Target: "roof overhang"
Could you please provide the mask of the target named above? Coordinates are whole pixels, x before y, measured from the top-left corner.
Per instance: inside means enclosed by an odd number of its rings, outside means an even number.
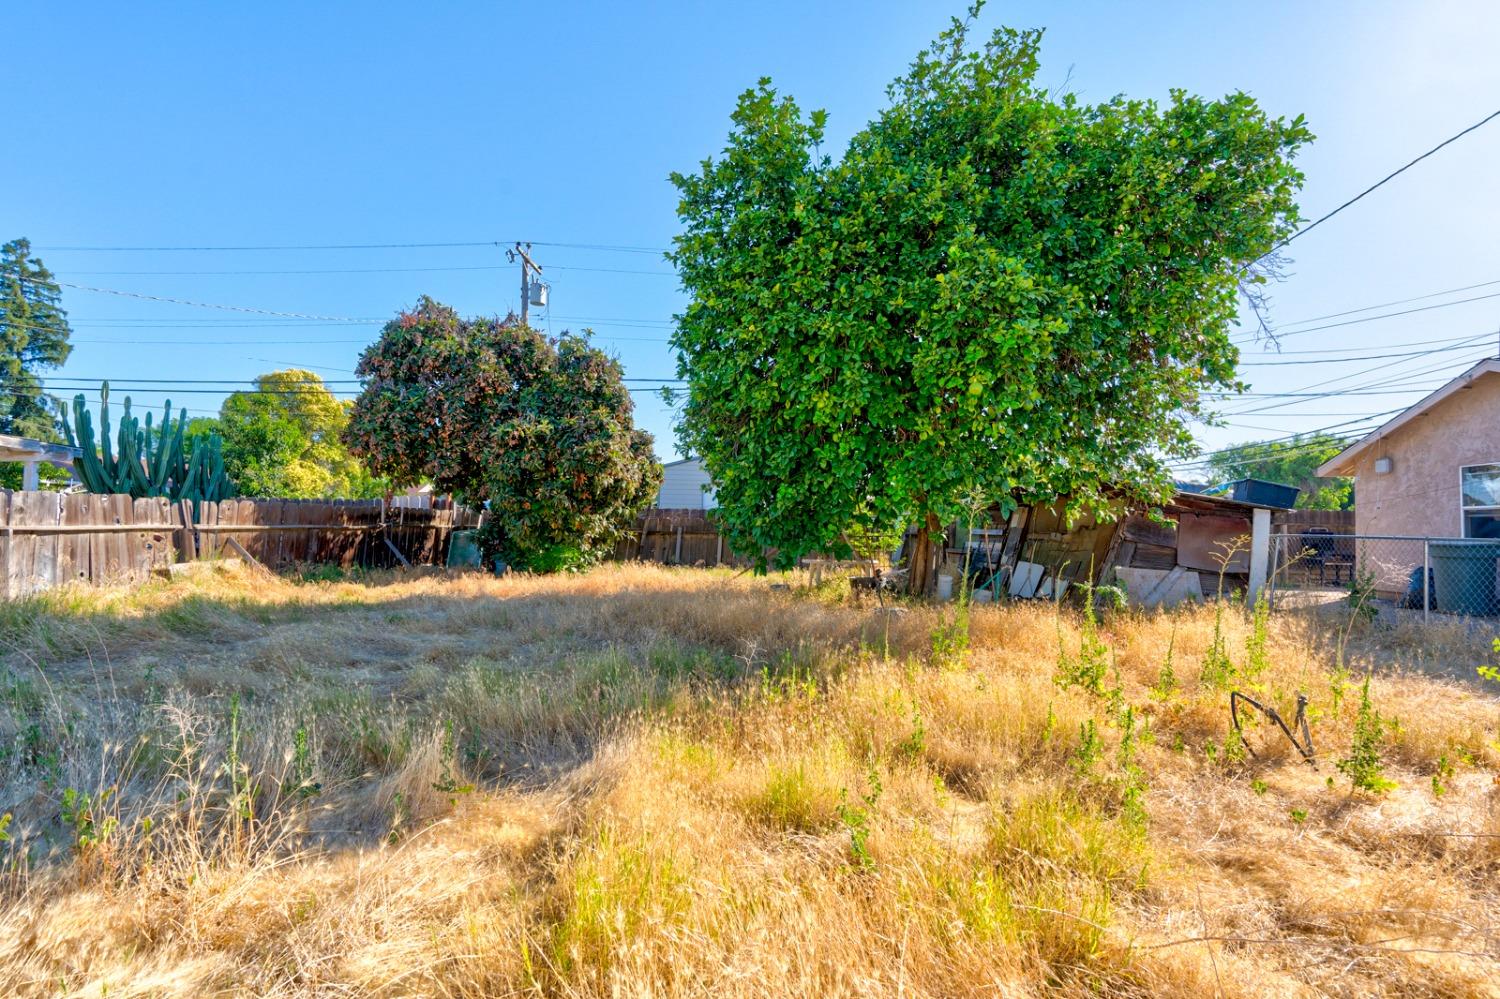
[[[12,435],[0,434],[0,461],[44,461],[62,466],[70,466],[83,452],[78,448]]]
[[[1165,507],[1167,513],[1236,513],[1245,514],[1257,509],[1280,511],[1288,508],[1233,499],[1225,496],[1179,491]]]
[[[1402,412],[1318,467],[1315,474],[1319,477],[1353,476],[1358,458],[1369,448],[1456,394],[1468,388],[1481,377],[1500,373],[1500,358],[1488,358],[1478,363]]]

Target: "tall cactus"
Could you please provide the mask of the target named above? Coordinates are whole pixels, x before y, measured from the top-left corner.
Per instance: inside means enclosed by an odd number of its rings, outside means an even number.
[[[221,438],[214,432],[207,441],[195,440],[190,457],[184,458],[186,408],[173,421],[170,400],[153,435],[152,416],[148,412],[144,426],[131,414],[131,399],[126,396],[118,429],[117,448],[111,449],[108,381],[100,389],[100,439],[96,442],[92,419],[82,394],[76,395],[72,405],[77,434],[63,412],[63,424],[69,443],[82,451],[76,466],[84,486],[92,493],[127,493],[133,497],[164,496],[174,500],[215,501],[234,496],[235,488],[224,469]]]

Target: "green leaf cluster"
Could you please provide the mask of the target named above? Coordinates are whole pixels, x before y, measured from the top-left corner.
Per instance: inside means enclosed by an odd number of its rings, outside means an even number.
[[[345,438],[354,453],[398,485],[427,481],[470,502],[488,505],[480,544],[487,557],[499,557],[512,566],[544,571],[575,567],[606,551],[657,493],[663,472],[653,453],[653,437],[633,426],[633,407],[619,363],[582,337],[566,333],[553,340],[513,319],[461,319],[455,311],[426,297],[385,327],[378,341],[363,353],[356,372],[366,383],[352,410]]]
[[[188,441],[217,431],[223,439],[224,464],[243,495],[301,499],[335,498],[356,499],[378,498],[390,490],[387,483],[371,474],[344,444],[343,435],[349,421],[349,403],[334,396],[316,373],[300,369],[286,369],[257,376],[254,390],[233,393],[223,402],[218,419],[194,419],[187,428]]]
[[[839,159],[823,153],[826,114],[806,114],[765,79],[740,97],[726,149],[691,173],[674,174],[682,229],[670,254],[690,298],[673,339],[689,387],[679,426],[683,446],[702,457],[713,478],[727,541],[738,551],[776,550],[781,564],[812,551],[840,551],[851,524],[877,529],[958,517],[976,492],[1006,504],[1072,496],[1078,509],[1103,508],[1106,494],[1144,501],[1160,500],[1173,486],[1162,459],[1191,451],[1190,420],[1204,416],[1202,391],[1236,386],[1237,349],[1228,340],[1240,286],[1259,280],[1252,266],[1294,229],[1300,176],[1291,157],[1311,137],[1301,121],[1270,118],[1243,92],[1212,101],[1174,90],[1166,104],[1118,97],[1092,106],[1037,84],[1039,33],[1002,29],[971,50],[967,25],[957,21],[890,86],[887,108],[855,134]]]

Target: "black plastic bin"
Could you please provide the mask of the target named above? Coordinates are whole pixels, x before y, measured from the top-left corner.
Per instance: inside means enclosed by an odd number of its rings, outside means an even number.
[[[1270,481],[1251,478],[1246,478],[1229,482],[1226,487],[1229,498],[1239,501],[1263,506],[1287,509],[1293,508],[1300,492],[1300,488]]]

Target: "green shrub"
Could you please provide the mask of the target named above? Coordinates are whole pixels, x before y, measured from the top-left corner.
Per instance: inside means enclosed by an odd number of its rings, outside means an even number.
[[[1367,676],[1361,688],[1361,699],[1355,723],[1353,740],[1348,755],[1336,762],[1337,769],[1349,777],[1353,788],[1381,794],[1396,787],[1396,783],[1385,777],[1380,752],[1387,723],[1374,708],[1369,695],[1369,677]]]

